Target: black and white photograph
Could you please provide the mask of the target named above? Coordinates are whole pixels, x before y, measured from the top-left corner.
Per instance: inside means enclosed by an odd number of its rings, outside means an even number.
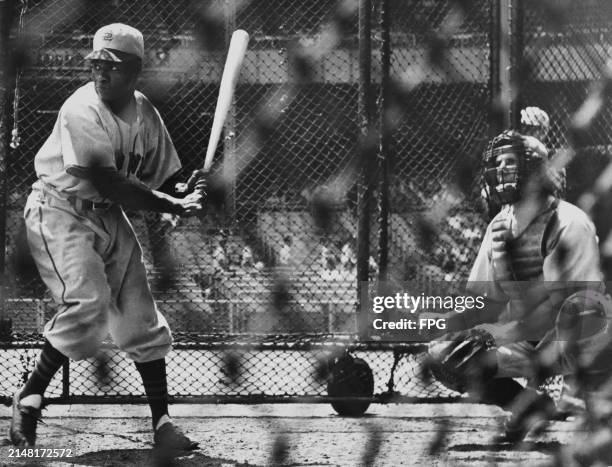
[[[0,465],[196,467],[331,466],[337,467],[484,466],[599,467],[612,464],[612,13],[612,2],[599,0],[47,0],[0,0]]]

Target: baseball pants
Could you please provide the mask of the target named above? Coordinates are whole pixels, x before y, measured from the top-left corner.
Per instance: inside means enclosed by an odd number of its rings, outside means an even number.
[[[115,343],[131,359],[137,362],[145,362],[163,358],[171,349],[172,337],[166,320],[156,307],[147,279],[141,248],[132,227],[120,206],[113,206],[106,210],[76,210],[71,202],[49,187],[37,182],[28,198],[24,212],[29,246],[41,276],[59,307],[57,313],[45,326],[44,335],[55,348],[73,360],[81,360],[95,355],[104,339],[110,334]]]

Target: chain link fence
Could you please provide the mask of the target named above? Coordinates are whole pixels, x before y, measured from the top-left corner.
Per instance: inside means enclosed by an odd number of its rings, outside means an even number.
[[[15,40],[22,46],[23,62],[14,84],[14,110],[7,120],[14,129],[6,160],[7,232],[4,316],[12,319],[11,335],[3,345],[1,394],[10,395],[33,367],[44,323],[55,310],[26,251],[22,215],[24,202],[34,179],[33,158],[50,132],[62,101],[90,78],[84,59],[96,28],[111,22],[125,22],[143,31],[147,50],[140,88],[160,110],[181,158],[185,174],[202,165],[230,32],[241,27],[252,37],[215,164],[218,186],[211,187],[214,203],[204,218],[171,223],[159,215],[129,213],[143,249],[157,303],[171,324],[177,344],[169,359],[170,392],[177,400],[323,397],[326,393],[325,368],[342,349],[353,348],[373,369],[377,396],[388,390],[391,372],[394,390],[413,398],[435,400],[454,395],[421,377],[419,345],[407,346],[393,353],[375,343],[355,342],[358,319],[357,244],[359,217],[360,65],[358,1],[152,1],[24,0],[15,6]],[[480,155],[491,130],[492,75],[491,45],[491,2],[479,0],[468,2],[418,0],[410,2],[388,1],[389,30],[376,21],[371,30],[373,125],[378,125],[380,138],[388,138],[387,152],[378,156],[388,162],[388,231],[377,218],[370,228],[370,278],[378,276],[378,236],[386,236],[390,277],[426,284],[466,279],[487,220],[481,205],[478,167]],[[525,10],[524,36],[525,56],[539,59],[521,98],[548,111],[554,124],[548,144],[555,149],[567,143],[566,122],[585,96],[608,51],[604,24],[596,22],[598,1],[575,7],[584,14],[568,18],[567,31],[547,30],[546,16],[530,3]],[[94,360],[69,364],[49,388],[50,397],[130,398],[143,393],[127,362],[111,345]],[[381,100],[385,31],[390,39],[389,99]],[[597,145],[606,147],[604,113]],[[381,7],[376,3],[371,13],[377,21]],[[377,214],[381,206],[373,201],[368,209]]]
[[[573,117],[601,77],[606,63],[610,57],[611,32],[607,19],[612,12],[609,2],[590,0],[574,4],[563,2],[524,2],[524,11],[522,16],[523,42],[522,82],[520,100],[521,107],[536,106],[547,112],[550,118],[550,129],[545,142],[554,155],[571,146],[576,150],[575,157],[567,168],[567,185],[566,200],[577,204],[581,194],[592,187],[595,180],[610,160],[610,136],[609,129],[612,123],[611,109],[607,102],[587,132],[579,138],[574,138],[569,130]]]
[[[428,283],[465,280],[478,249],[486,223],[479,200],[478,171],[479,158],[490,131],[491,83],[490,29],[491,1],[467,2],[422,2],[419,9],[412,9],[400,2],[391,2],[390,21],[392,59],[391,77],[398,85],[399,104],[394,113],[398,115],[389,146],[390,172],[390,204],[389,253],[394,274],[405,280],[416,281],[426,289]],[[469,182],[465,184],[466,171]]]

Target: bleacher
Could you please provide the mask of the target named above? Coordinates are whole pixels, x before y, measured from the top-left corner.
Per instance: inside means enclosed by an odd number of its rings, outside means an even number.
[[[206,228],[206,223],[199,219],[183,219],[174,228],[166,228],[141,215],[129,216],[140,242],[153,293],[161,310],[176,331],[215,332],[285,332],[310,330],[314,332],[337,332],[354,328],[354,313],[357,300],[354,271],[326,270],[321,261],[322,235],[316,231],[309,211],[293,209],[288,211],[272,210],[258,212],[255,234],[267,253],[265,270],[240,266],[240,255],[247,242],[242,236],[231,232]],[[441,264],[419,244],[417,229],[408,213],[391,213],[391,231],[390,258],[394,267],[401,267],[403,261],[417,260],[416,276],[411,279],[423,284],[444,280],[446,273]],[[338,211],[336,230],[325,235],[330,253],[336,256],[340,254],[338,244],[356,233],[356,222],[349,210]],[[27,308],[20,328],[33,330],[41,328],[41,320],[46,308],[33,299],[26,298],[23,304],[16,305],[11,313],[16,314],[18,308]],[[457,226],[447,222],[440,227],[440,244],[455,249],[470,247],[463,243]],[[212,250],[219,240],[224,240],[228,263],[223,270],[213,270]],[[285,267],[276,265],[285,236],[292,238],[292,264]],[[280,307],[278,297],[284,293],[284,302]],[[163,235],[159,235],[160,229],[165,229]]]
[[[305,265],[309,266],[318,259],[323,234],[315,226],[311,213],[305,210],[274,210],[266,211],[262,210],[258,213],[257,224],[257,233],[271,258],[278,261],[284,238],[290,237],[293,243],[291,248],[293,265],[298,269],[302,269]],[[339,242],[346,238],[356,237],[356,223],[349,212],[344,210],[337,212],[335,228],[332,232],[325,232],[325,236],[333,243]]]
[[[308,214],[306,212],[294,211],[259,211],[257,219],[257,234],[265,246],[268,254],[276,262],[278,262],[284,238],[290,237],[293,243],[291,248],[292,258],[295,264],[300,264],[312,253],[312,244],[308,240],[308,233],[313,231],[312,222],[307,218]]]

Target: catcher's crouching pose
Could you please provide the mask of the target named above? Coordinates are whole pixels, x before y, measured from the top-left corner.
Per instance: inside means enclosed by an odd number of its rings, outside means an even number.
[[[143,35],[137,30],[124,24],[112,24],[97,30],[93,42],[93,52],[86,57],[92,68],[92,81],[78,89],[63,104],[52,132],[35,157],[36,181],[25,208],[28,243],[41,276],[58,305],[58,313],[44,326],[45,343],[36,367],[23,387],[14,396],[10,438],[16,446],[33,446],[36,439],[36,425],[40,419],[44,393],[55,373],[69,359],[80,360],[94,356],[109,332],[117,345],[133,360],[141,376],[152,413],[155,446],[163,448],[189,450],[198,447],[169,419],[165,356],[171,350],[172,338],[166,321],[156,308],[147,280],[140,245],[122,208],[172,213],[176,215],[193,215],[202,211],[204,176],[195,172],[188,184],[188,194],[181,199],[164,193],[181,167],[177,154],[160,115],[146,97],[135,89],[144,54]]]
[[[545,376],[552,374],[570,374],[576,371],[579,353],[600,351],[610,345],[611,337],[606,323],[610,312],[609,300],[605,297],[595,229],[585,213],[578,208],[556,197],[554,184],[547,173],[545,148],[537,139],[508,131],[492,139],[485,154],[485,173],[486,191],[502,208],[489,225],[468,280],[468,292],[486,298],[486,308],[468,313],[452,313],[447,316],[447,329],[452,332],[430,343],[430,370],[440,381],[455,390],[468,393],[478,400],[499,405],[513,412],[502,440],[510,442],[521,440],[533,425],[530,421],[537,416],[546,420],[555,414],[552,398],[534,389]],[[568,346],[566,324],[568,320],[578,326],[580,335]],[[525,388],[513,378],[524,378],[530,383]]]

